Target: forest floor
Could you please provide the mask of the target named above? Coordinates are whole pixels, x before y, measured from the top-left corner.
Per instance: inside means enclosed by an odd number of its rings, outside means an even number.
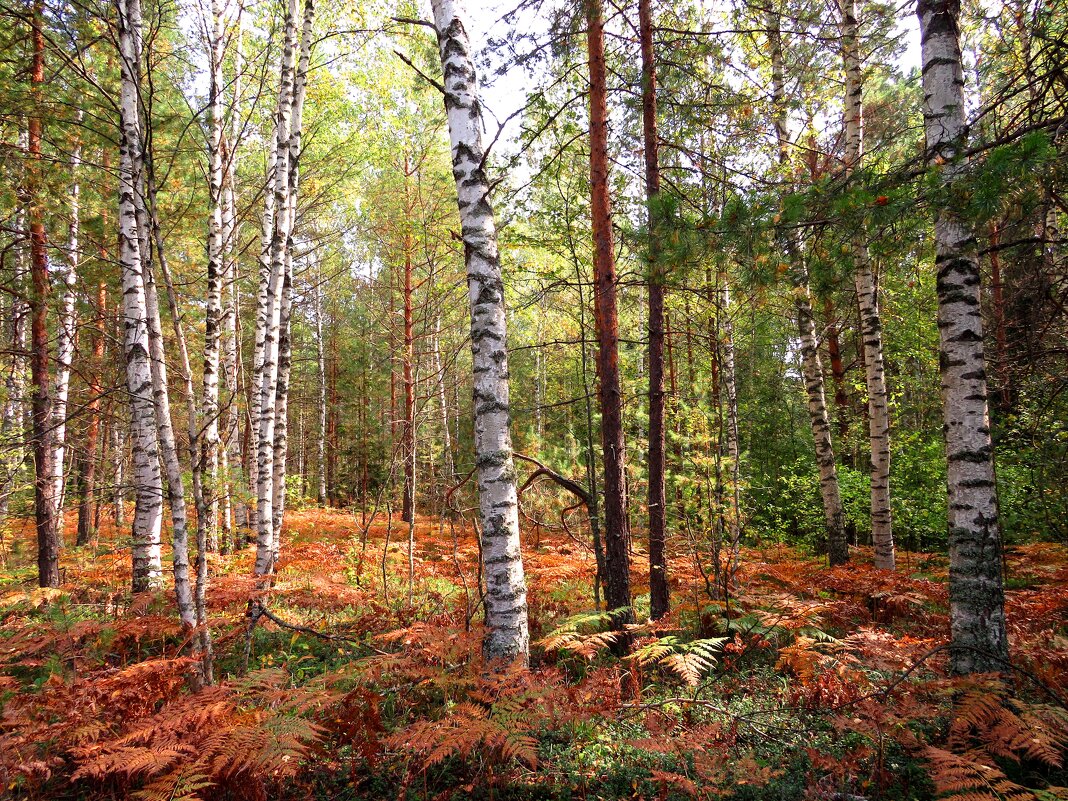
[[[129,595],[129,551],[109,524],[89,547],[65,549],[61,590],[36,589],[32,520],[10,527],[0,548],[0,797],[54,799],[411,799],[724,798],[751,799],[1068,799],[1063,761],[1068,734],[1068,548],[1050,543],[1015,546],[1006,555],[1006,580],[1013,667],[1004,678],[951,679],[946,675],[947,568],[944,556],[899,552],[897,573],[876,571],[866,550],[854,550],[851,564],[834,570],[783,545],[743,548],[730,600],[720,599],[694,554],[681,547],[670,561],[673,613],[661,622],[634,626],[630,656],[614,656],[609,620],[593,606],[593,553],[562,531],[524,532],[532,646],[531,670],[489,671],[480,656],[477,538],[460,522],[420,519],[410,562],[407,525],[380,518],[365,529],[358,516],[328,509],[289,512],[282,556],[272,588],[260,593],[251,577],[253,551],[210,557],[209,603],[216,685],[195,691],[191,633],[180,628],[171,591]],[[645,554],[633,554],[637,618],[647,611]],[[250,626],[253,597],[269,611]]]

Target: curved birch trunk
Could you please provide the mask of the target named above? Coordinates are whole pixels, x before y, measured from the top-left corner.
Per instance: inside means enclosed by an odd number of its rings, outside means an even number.
[[[487,659],[529,662],[527,593],[520,544],[517,495],[510,432],[509,381],[504,292],[493,211],[489,201],[489,183],[483,167],[486,154],[481,141],[482,119],[477,80],[462,10],[455,0],[433,0],[432,4],[444,79],[445,97],[471,307],[471,342],[474,378],[475,449],[486,588],[485,600],[487,632],[482,649]]]
[[[950,613],[952,669],[959,674],[1005,670],[1008,651],[1002,577],[1002,554],[985,370],[979,268],[975,232],[948,203],[936,210],[935,241],[941,381],[948,469],[948,529],[950,560]],[[943,188],[951,187],[966,165],[964,149],[968,132],[965,116],[964,81],[959,40],[959,0],[919,0],[917,10],[920,26],[927,161],[939,171]]]
[[[841,499],[825,393],[823,371],[814,319],[808,273],[801,245],[791,231],[785,235],[787,256],[792,263],[794,298],[809,416],[820,482],[821,498],[823,504],[829,563],[833,566],[844,564],[849,558],[845,529],[845,515]],[[778,147],[780,164],[785,165],[789,162],[788,145],[789,139],[785,109],[785,82],[779,11],[768,10],[767,17],[772,75],[773,124]]]
[[[871,489],[870,494],[874,563],[877,568],[892,570],[896,567],[890,499],[890,472],[889,411],[882,340],[882,324],[875,281],[864,231],[860,228],[853,237],[854,283],[857,292],[868,402]],[[863,128],[863,77],[858,39],[857,0],[840,0],[841,16],[840,26],[845,83],[844,113],[845,125],[845,169],[850,175],[864,155]]]
[[[120,112],[121,121],[119,171],[119,258],[122,274],[124,349],[131,416],[132,477],[135,490],[135,504],[133,522],[133,590],[139,592],[159,586],[162,578],[160,547],[163,495],[150,354],[149,327],[143,270],[142,238],[138,218],[137,198],[143,170],[138,88],[141,52],[141,9],[139,0],[121,0],[118,4],[118,37],[121,81]],[[121,509],[121,495],[116,498]]]

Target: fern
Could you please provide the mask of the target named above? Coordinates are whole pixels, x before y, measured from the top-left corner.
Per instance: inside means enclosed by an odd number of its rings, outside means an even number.
[[[642,666],[657,664],[669,669],[691,686],[697,686],[703,675],[713,668],[718,658],[718,653],[728,638],[709,638],[684,642],[674,635],[668,635],[638,648],[629,657]]]

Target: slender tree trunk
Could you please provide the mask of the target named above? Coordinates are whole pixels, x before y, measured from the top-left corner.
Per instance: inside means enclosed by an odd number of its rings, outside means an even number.
[[[404,270],[402,291],[403,305],[403,343],[402,372],[404,391],[404,419],[402,423],[402,435],[401,450],[404,467],[404,478],[402,520],[410,524],[415,522],[415,479],[416,457],[415,428],[414,339],[413,314],[413,275],[411,234],[406,232],[404,248]],[[409,164],[407,154],[404,165],[407,224],[409,224],[412,210],[408,196]]]
[[[223,190],[223,291],[226,299],[222,323],[222,362],[227,404],[222,416],[224,425],[222,440],[223,481],[222,540],[226,548],[238,548],[248,529],[248,510],[243,493],[234,494],[236,469],[238,477],[245,475],[248,467],[243,463],[240,439],[241,408],[239,403],[241,380],[241,358],[238,325],[239,304],[238,265],[239,224],[237,205],[237,175],[239,143],[243,134],[241,108],[244,70],[243,33],[243,5],[239,4],[234,35],[234,70],[230,108],[231,122],[229,133],[223,136],[224,169]]]
[[[849,557],[845,528],[845,515],[841,499],[824,386],[824,379],[814,318],[808,272],[800,244],[791,232],[785,236],[787,255],[793,263],[794,298],[808,408],[820,480],[821,496],[824,512],[829,563],[833,566],[844,564]],[[789,163],[787,120],[785,110],[785,80],[780,26],[782,17],[776,10],[768,10],[767,17],[772,72],[773,120],[781,166]]]
[[[487,659],[528,663],[529,647],[527,596],[519,533],[518,504],[510,429],[509,383],[505,301],[494,216],[489,197],[490,185],[484,170],[485,153],[482,142],[482,116],[472,52],[460,5],[452,0],[432,0],[444,81],[445,97],[471,307],[471,343],[474,379],[475,450],[482,535],[482,555],[486,580],[485,604],[487,631],[483,649]]]
[[[206,530],[197,526],[197,575],[195,587],[190,584],[188,554],[188,526],[182,473],[178,449],[171,420],[166,363],[156,284],[150,264],[145,265],[145,285],[160,447],[165,468],[172,523],[173,570],[177,603],[183,625],[198,627],[195,649],[201,660],[200,682],[213,684],[212,643],[207,621],[206,592],[208,578]],[[173,281],[168,267],[159,216],[152,157],[150,150],[146,156],[146,184],[149,206],[145,209],[165,286],[172,326],[179,355],[186,405],[190,459],[193,464],[192,477],[195,498],[204,498],[197,464],[200,431],[197,418],[195,393],[188,351]]]
[[[286,472],[288,449],[288,404],[292,357],[291,320],[293,285],[294,234],[297,221],[303,105],[306,94],[314,16],[314,0],[305,0],[299,54],[294,79],[288,148],[287,211],[288,226],[281,302],[277,381],[275,392],[275,429],[273,479],[272,564],[278,563],[286,497]]]
[[[275,432],[273,455],[273,497],[272,564],[277,564],[280,549],[280,539],[284,518],[288,447],[288,398],[292,364],[291,320],[292,310],[292,263],[287,259],[283,284],[283,294],[280,320],[278,374],[276,391]]]
[[[111,421],[110,444],[112,455],[112,467],[114,491],[113,499],[114,513],[114,523],[117,530],[124,528],[125,524],[126,483],[125,470],[126,435],[131,429],[131,419],[124,413],[121,419]]]
[[[143,157],[139,103],[139,86],[142,17],[139,0],[120,0],[118,7],[118,35],[121,81],[120,113],[119,212],[120,240],[119,257],[122,274],[124,341],[128,393],[130,401],[135,506],[133,524],[133,590],[138,593],[159,586],[162,579],[160,540],[163,501],[149,336],[149,326],[144,275],[144,266],[149,254],[143,253],[138,214],[138,193],[143,180]],[[120,495],[117,499],[117,509],[122,507]]]
[[[203,537],[209,551],[218,551],[219,448],[220,444],[220,384],[222,309],[225,246],[223,189],[225,168],[224,153],[223,66],[225,27],[219,0],[211,0],[210,19],[204,21],[209,34],[209,84],[208,111],[210,131],[209,148],[209,196],[211,204],[207,242],[207,274],[203,374],[203,392],[200,411],[202,426],[199,439],[199,453],[193,457],[199,460],[201,486],[196,498],[198,538]]]
[[[726,580],[730,582],[736,570],[740,546],[742,514],[741,510],[740,445],[733,320],[731,306],[729,279],[725,270],[718,273],[720,303],[718,311],[721,331],[722,362],[721,371],[726,393],[727,415],[727,449],[730,460],[731,492],[729,529],[730,541],[730,557],[726,571]]]
[[[846,374],[839,334],[839,321],[836,316],[834,304],[830,297],[825,297],[823,306],[824,316],[826,323],[826,334],[827,350],[834,387],[834,405],[837,413],[838,421],[837,429],[839,436],[843,438],[848,434],[849,426],[849,400],[845,382]]]
[[[643,123],[649,234],[648,253],[648,275],[649,390],[648,476],[650,617],[657,620],[669,612],[669,590],[665,552],[666,528],[666,471],[664,411],[665,399],[664,366],[664,282],[665,272],[659,240],[661,223],[656,94],[656,70],[653,41],[653,27],[651,0],[639,0],[639,29],[642,64]]]
[[[591,207],[594,244],[595,293],[594,298],[595,318],[598,340],[598,367],[604,478],[604,516],[606,547],[606,600],[610,611],[620,610],[619,623],[634,621],[631,605],[628,545],[629,536],[625,494],[625,462],[618,346],[618,316],[616,302],[616,279],[608,175],[606,80],[603,7],[601,0],[586,0],[589,75]]]
[[[58,518],[57,524],[62,540],[63,511],[65,492],[65,480],[64,467],[66,460],[67,413],[71,368],[75,349],[77,322],[76,314],[78,265],[80,256],[80,187],[78,175],[81,163],[81,139],[75,141],[70,158],[71,179],[69,193],[69,221],[66,268],[63,278],[63,295],[57,335],[56,368],[52,406],[53,471],[54,493]],[[80,123],[84,113],[80,109],[76,114],[76,121]]]
[[[58,587],[60,580],[59,570],[60,532],[57,516],[53,460],[52,408],[53,402],[49,378],[49,336],[47,324],[48,300],[51,294],[42,195],[42,121],[39,116],[41,105],[41,86],[44,82],[44,0],[35,0],[32,12],[32,48],[31,81],[34,111],[28,120],[28,143],[27,196],[29,207],[31,293],[30,298],[31,328],[31,360],[33,443],[35,474],[35,511],[38,553],[38,580],[41,587]]]
[[[443,468],[445,480],[451,485],[456,475],[454,459],[452,449],[453,445],[449,427],[449,416],[446,387],[446,374],[440,351],[441,317],[440,312],[435,318],[435,328],[433,340],[433,354],[439,410],[441,417],[443,453]]]
[[[327,383],[325,353],[323,337],[324,330],[323,321],[323,294],[321,262],[317,262],[317,270],[315,294],[315,320],[319,411],[318,412],[317,449],[317,503],[324,508],[327,504],[327,476],[326,453],[327,418]]]
[[[259,378],[257,464],[257,551],[255,571],[258,576],[268,574],[273,571],[274,535],[274,455],[280,326],[286,251],[288,246],[290,227],[288,195],[289,179],[289,146],[296,51],[297,0],[289,0],[285,23],[285,40],[280,71],[280,85],[275,127],[275,157],[273,181],[273,223],[271,227],[269,268],[263,316],[258,322],[263,332],[262,358]]]
[[[882,336],[882,324],[875,281],[864,231],[859,228],[853,238],[854,282],[857,293],[863,345],[868,406],[871,483],[871,499],[872,540],[874,548],[876,568],[891,570],[895,569],[895,550],[893,538],[889,479],[890,475],[889,405],[885,376]],[[856,0],[841,0],[841,37],[845,78],[845,153],[846,169],[851,172],[863,157],[863,75],[860,57]]]
[[[77,537],[77,545],[87,545],[97,530],[94,511],[97,452],[99,436],[102,386],[99,380],[104,368],[105,320],[107,300],[107,283],[100,280],[97,289],[97,306],[92,345],[92,356],[89,383],[88,423],[86,429],[85,448],[80,477],[79,507]],[[102,248],[102,261],[107,262],[107,252]]]
[[[975,233],[949,203],[936,211],[935,238],[941,378],[948,470],[948,527],[950,562],[950,613],[952,670],[960,674],[1006,670],[1008,654],[1002,575],[1002,553],[986,383],[979,266]],[[959,0],[919,0],[917,10],[920,25],[927,161],[940,172],[942,185],[948,190],[968,166],[963,154],[968,134],[958,23]]]

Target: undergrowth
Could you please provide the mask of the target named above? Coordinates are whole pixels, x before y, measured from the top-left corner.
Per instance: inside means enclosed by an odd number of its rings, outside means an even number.
[[[219,684],[193,692],[188,632],[181,630],[168,592],[128,596],[125,552],[107,530],[95,547],[68,551],[62,590],[33,590],[25,563],[29,528],[19,532],[0,575],[0,793],[14,799],[461,799],[653,798],[658,799],[921,799],[1041,801],[1068,798],[1064,765],[1068,727],[1063,695],[1068,682],[1068,552],[1053,545],[1018,546],[1009,553],[1008,613],[1015,669],[1007,676],[947,677],[945,564],[939,558],[911,556],[915,569],[889,574],[874,570],[862,551],[850,566],[831,570],[787,548],[745,550],[735,592],[728,603],[708,596],[700,569],[684,554],[671,560],[673,611],[668,618],[629,627],[632,650],[624,659],[613,655],[612,616],[592,604],[593,557],[573,541],[539,532],[539,544],[526,543],[532,631],[536,639],[531,669],[491,670],[479,654],[477,545],[470,530],[421,520],[411,586],[405,541],[383,550],[386,524],[376,521],[362,541],[359,521],[344,513],[307,510],[287,516],[291,541],[271,590],[259,594],[250,579],[251,553],[212,558],[211,613]],[[272,612],[249,631],[253,597]],[[638,555],[632,579],[640,593],[646,580]]]

